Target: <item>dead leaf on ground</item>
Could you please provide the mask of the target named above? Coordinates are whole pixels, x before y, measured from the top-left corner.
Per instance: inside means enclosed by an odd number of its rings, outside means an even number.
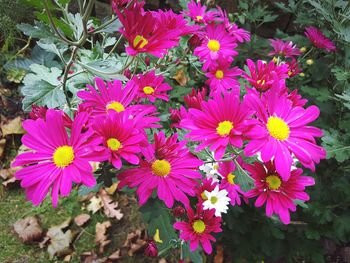
[[[35,241],[37,241],[41,239],[43,234],[43,231],[36,217],[32,216],[22,219],[17,221],[13,226],[15,232],[24,243],[29,243]]]
[[[103,204],[102,199],[98,196],[93,196],[89,201],[89,203],[87,207],[87,210],[92,212],[93,214],[100,210],[103,206]]]
[[[25,131],[22,126],[22,120],[20,116],[19,116],[14,119],[10,120],[5,123],[1,124],[2,136],[4,137],[11,134],[24,134],[25,132]]]
[[[164,258],[162,258],[157,262],[162,263],[167,263],[166,259]]]
[[[110,195],[112,195],[116,192],[119,182],[115,183],[113,183],[110,187],[106,188],[107,193]]]
[[[184,75],[186,74],[185,73],[183,69],[179,69],[181,70],[178,70],[173,78],[174,79],[177,81],[180,86],[184,86],[186,85],[188,81],[188,77]]]
[[[0,141],[0,158],[2,158],[2,156],[3,156],[6,145],[6,139],[4,138],[3,137]]]
[[[14,188],[16,185],[17,181],[15,177],[12,177],[8,179],[7,180],[2,182],[2,185],[6,188]]]
[[[98,258],[97,254],[93,251],[91,252],[84,252],[81,254],[80,255],[80,262],[83,263],[104,263],[106,262],[106,258]]]
[[[115,261],[113,260],[118,260],[122,258],[121,256],[121,252],[119,248],[118,250],[111,254],[108,258],[109,259]]]
[[[86,214],[81,214],[77,216],[74,219],[75,224],[78,226],[83,226],[88,220],[89,222],[90,216],[91,215]]]
[[[224,250],[222,245],[217,245],[216,252],[216,254],[214,258],[214,263],[222,263],[224,259]]]
[[[138,229],[132,232],[127,235],[127,238],[123,246],[124,248],[128,248],[128,254],[129,256],[133,256],[135,253],[143,251],[145,247],[147,244],[147,239],[146,232],[147,231]]]
[[[73,252],[70,246],[74,236],[71,230],[66,230],[69,226],[71,221],[70,217],[60,225],[49,228],[47,235],[50,239],[50,243],[47,249],[51,260],[55,255],[58,256],[64,256],[69,254]]]
[[[112,199],[104,189],[101,189],[99,193],[99,197],[101,198],[103,203],[104,213],[107,217],[111,218],[115,218],[118,220],[120,220],[123,216],[120,209],[116,209],[118,206],[118,202],[114,202]]]
[[[98,246],[99,244],[99,253],[103,253],[104,251],[104,247],[110,243],[111,241],[112,240],[108,240],[108,238],[106,234],[107,228],[109,228],[111,226],[111,222],[109,221],[104,221],[106,222],[96,224],[96,231],[95,242]]]

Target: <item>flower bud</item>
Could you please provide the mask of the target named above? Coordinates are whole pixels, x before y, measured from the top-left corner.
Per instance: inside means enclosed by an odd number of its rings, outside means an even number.
[[[158,250],[156,245],[154,241],[150,240],[152,241],[148,241],[147,245],[144,252],[145,256],[151,257],[155,257],[158,256]]]
[[[306,59],[306,64],[309,65],[313,65],[314,63],[313,59],[308,59],[307,61]]]
[[[148,57],[146,57],[144,61],[145,61],[146,66],[149,66],[150,64],[150,58]]]
[[[131,78],[131,73],[130,69],[125,69],[124,72],[124,76],[129,79]]]
[[[32,110],[29,114],[29,117],[34,120],[38,119],[40,118],[45,120],[46,113],[47,109],[47,107],[43,106],[32,105]]]
[[[181,218],[185,213],[185,209],[181,206],[180,205],[176,206],[176,207],[172,209],[172,213],[174,217],[179,218]]]

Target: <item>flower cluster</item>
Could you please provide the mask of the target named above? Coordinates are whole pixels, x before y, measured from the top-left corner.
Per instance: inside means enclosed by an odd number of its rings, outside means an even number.
[[[27,133],[23,136],[22,141],[30,150],[17,156],[12,166],[23,166],[15,175],[25,189],[27,198],[35,205],[39,205],[50,192],[53,206],[57,206],[59,196],[67,196],[71,192],[73,183],[93,187],[96,183],[92,162],[99,162],[99,169],[110,167],[117,171],[118,189],[126,187],[135,188],[140,205],[145,205],[149,199],[157,197],[179,219],[173,225],[182,240],[189,241],[191,250],[195,250],[200,243],[206,253],[212,253],[213,234],[221,232],[222,217],[232,206],[249,205],[251,199],[256,198],[255,207],[266,205],[266,216],[278,215],[284,224],[290,223],[290,212],[296,212],[296,201],[308,201],[310,196],[304,191],[306,187],[315,184],[314,178],[303,175],[302,167],[315,171],[315,165],[327,156],[325,150],[317,144],[317,138],[322,137],[322,130],[310,125],[321,114],[316,106],[305,106],[307,102],[296,90],[287,87],[287,79],[297,75],[300,71],[298,59],[302,52],[291,41],[270,40],[273,50],[267,55],[275,57],[268,61],[246,59],[247,71],[243,71],[235,63],[238,45],[251,39],[249,33],[230,21],[226,13],[219,8],[208,11],[206,7],[192,0],[188,5],[188,10],[179,15],[169,11],[148,11],[143,9],[144,3],[123,1],[111,1],[122,25],[121,33],[127,41],[126,53],[142,60],[147,52],[147,72],[139,72],[136,65],[128,81],[123,82],[119,80],[106,81],[98,77],[84,89],[77,92],[78,103],[73,119],[61,110],[35,106],[23,126]],[[201,64],[206,86],[192,89],[191,93],[183,97],[184,104],[175,109],[169,107],[173,88],[159,71],[155,62],[153,68],[149,67],[151,55],[162,58],[172,48],[179,45],[180,37],[190,35],[189,46],[194,45],[193,54]],[[334,51],[336,47],[315,28],[307,28],[306,35],[316,47]],[[163,120],[167,115],[172,123],[162,121],[159,111],[169,109],[169,114],[162,114]],[[147,254],[155,255],[154,241],[147,249]]]

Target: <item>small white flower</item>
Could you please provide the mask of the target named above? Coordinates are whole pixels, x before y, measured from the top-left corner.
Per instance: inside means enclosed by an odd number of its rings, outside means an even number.
[[[198,168],[205,173],[206,178],[210,179],[211,178],[214,182],[218,182],[218,170],[217,172],[218,167],[218,163],[214,163],[216,162],[212,163],[205,163]],[[208,160],[209,162],[209,159]]]
[[[230,200],[229,196],[228,198],[227,196],[228,192],[225,190],[219,190],[219,186],[216,186],[214,190],[210,192],[206,191],[204,191],[205,195],[206,195],[207,199],[203,204],[203,208],[206,210],[215,208],[215,216],[220,217],[221,217],[221,213],[227,213],[228,207]]]

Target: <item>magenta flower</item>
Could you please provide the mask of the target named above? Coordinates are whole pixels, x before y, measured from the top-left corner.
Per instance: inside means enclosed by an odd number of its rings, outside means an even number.
[[[217,17],[217,13],[213,11],[206,11],[207,7],[206,6],[202,6],[200,2],[195,2],[197,1],[193,0],[192,1],[188,3],[188,11],[184,12],[184,13],[197,23],[201,23],[206,24],[214,21]]]
[[[253,137],[244,150],[244,152],[247,156],[251,156],[259,152],[261,153],[261,159],[265,162],[270,161],[273,157],[278,174],[286,181],[290,177],[292,162],[292,154],[299,160],[301,164],[313,171],[315,170],[315,164],[326,157],[326,153],[324,149],[316,144],[315,137],[322,137],[322,131],[315,127],[306,125],[317,119],[319,115],[319,109],[315,106],[311,106],[305,109],[299,106],[293,107],[293,102],[287,98],[287,94],[281,95],[280,91],[275,88],[264,94],[262,100],[257,93],[248,93],[245,97],[246,105],[255,110],[259,123],[251,130],[246,134]]]
[[[121,188],[125,186],[134,187],[138,187],[136,192],[139,198],[139,203],[142,205],[146,203],[155,188],[156,188],[159,199],[164,201],[167,207],[172,208],[175,199],[188,207],[189,203],[187,195],[194,196],[194,189],[197,184],[196,179],[201,178],[198,168],[203,162],[190,153],[186,146],[186,141],[177,141],[178,136],[176,134],[168,138],[166,138],[163,132],[154,135],[154,144],[148,146],[142,150],[142,154],[145,159],[140,161],[140,167],[126,170],[117,176],[120,181],[118,187]]]
[[[189,241],[190,245],[190,250],[195,252],[200,242],[206,254],[211,254],[212,250],[211,241],[214,242],[217,240],[213,237],[212,233],[218,233],[222,231],[221,226],[221,217],[214,217],[215,209],[207,210],[203,210],[200,206],[195,215],[191,208],[187,208],[188,222],[177,222],[173,225],[175,229],[180,231],[180,238],[185,241]]]
[[[286,41],[286,42],[280,39],[270,39],[270,43],[274,50],[267,55],[272,56],[291,57],[299,56],[301,53],[301,52],[295,45],[294,46],[292,41]]]
[[[257,61],[257,65],[256,66],[252,60],[248,59],[247,64],[250,74],[244,73],[243,76],[251,85],[259,91],[265,91],[269,89],[274,81],[274,74],[277,74],[278,79],[284,79],[288,78],[288,70],[289,68],[287,64],[283,64],[277,65],[272,61],[268,63],[260,60]]]
[[[315,47],[322,49],[324,49],[329,52],[336,51],[336,48],[334,44],[331,40],[324,36],[324,34],[318,29],[314,27],[311,26],[306,28],[305,33],[304,33],[307,37],[312,43]]]
[[[175,109],[169,108],[170,117],[171,123],[170,127],[173,128],[180,128],[180,124],[181,120],[187,117],[187,112],[185,108],[181,104],[180,109]]]
[[[201,142],[195,150],[199,151],[209,146],[211,151],[215,152],[214,156],[217,161],[222,158],[228,145],[240,148],[243,144],[243,139],[245,134],[250,128],[254,121],[249,118],[252,113],[247,107],[240,102],[239,97],[230,92],[223,95],[217,94],[207,102],[203,101],[201,104],[201,110],[190,108],[188,113],[188,117],[180,122],[180,126],[190,131],[186,136],[186,138],[190,138],[191,140]]]
[[[68,196],[71,191],[72,183],[83,184],[89,187],[95,186],[96,181],[93,175],[93,169],[88,161],[103,161],[109,158],[103,147],[98,146],[102,143],[101,138],[95,136],[92,128],[82,133],[82,129],[88,119],[88,114],[84,113],[80,113],[74,120],[69,138],[63,120],[63,115],[61,111],[49,109],[46,113],[46,120],[41,119],[24,121],[23,126],[27,133],[22,138],[22,143],[33,151],[19,154],[12,165],[15,166],[26,166],[16,172],[15,177],[21,181],[21,186],[26,189],[26,196],[34,205],[38,205],[43,201],[47,194],[51,190],[52,203],[55,208],[58,203],[58,196]]]
[[[286,63],[288,66],[289,67],[288,74],[289,77],[292,77],[298,74],[303,71],[299,68],[299,66],[298,62],[295,58],[291,58],[293,59],[289,61],[286,61]]]
[[[219,93],[223,92],[225,93],[229,91],[233,92],[234,94],[239,96],[240,92],[240,84],[237,77],[242,75],[242,71],[237,67],[229,68],[231,63],[224,60],[219,60],[217,64],[210,67],[208,72],[205,76],[209,78],[206,82],[211,88],[210,96],[217,92]]]
[[[128,41],[129,45],[127,46],[126,51],[129,55],[134,56],[140,53],[149,53],[158,57],[163,57],[167,50],[177,45],[179,40],[179,29],[171,30],[167,27],[168,23],[164,24],[161,19],[150,12],[143,10],[144,2],[137,2],[125,9],[122,14],[118,9],[116,12],[120,21],[123,25],[121,32]]]
[[[204,88],[196,90],[193,87],[191,93],[187,95],[183,98],[187,108],[190,108],[201,109],[201,104],[205,99],[207,92],[206,88],[202,87]]]
[[[137,92],[137,97],[140,98],[145,98],[154,103],[157,98],[163,100],[168,101],[168,95],[165,93],[173,88],[168,84],[164,82],[164,77],[162,76],[156,76],[154,70],[151,71],[143,75],[141,74],[137,74],[139,75],[133,77],[131,81],[130,80],[126,86],[131,85],[133,90],[134,88]]]
[[[268,162],[263,164],[256,162],[253,164],[245,164],[244,167],[251,175],[254,180],[255,188],[247,192],[246,196],[250,198],[258,197],[255,202],[255,207],[260,207],[266,203],[266,215],[270,217],[274,214],[278,215],[284,224],[290,224],[290,216],[289,211],[296,212],[296,207],[295,200],[308,201],[310,196],[305,191],[306,186],[310,186],[315,184],[314,178],[307,176],[302,176],[303,170],[299,168],[291,171],[291,175],[287,180],[283,180],[280,174],[277,172],[273,162]]]
[[[236,169],[236,167],[233,161],[228,161],[224,162],[220,162],[219,165],[218,173],[221,175],[222,179],[220,185],[220,189],[224,189],[228,192],[228,196],[230,200],[231,205],[239,205],[241,204],[240,195],[244,195],[244,193],[241,189],[239,185],[235,181],[235,177],[234,173]]]
[[[193,54],[199,57],[200,61],[204,62],[203,69],[206,70],[214,63],[220,58],[220,60],[226,60],[231,63],[232,59],[232,56],[236,56],[238,53],[234,49],[237,45],[234,38],[228,34],[224,25],[222,24],[210,24],[206,26],[206,27],[202,37],[202,44],[195,49]]]
[[[119,169],[122,167],[121,157],[130,163],[135,165],[139,164],[139,159],[137,153],[141,152],[140,143],[143,141],[147,141],[147,137],[142,134],[139,129],[135,128],[134,120],[130,119],[127,114],[121,113],[119,114],[113,111],[110,111],[109,114],[104,117],[100,117],[95,119],[93,124],[93,128],[98,135],[103,138],[103,144],[109,154],[109,160],[113,165],[115,167]]]

